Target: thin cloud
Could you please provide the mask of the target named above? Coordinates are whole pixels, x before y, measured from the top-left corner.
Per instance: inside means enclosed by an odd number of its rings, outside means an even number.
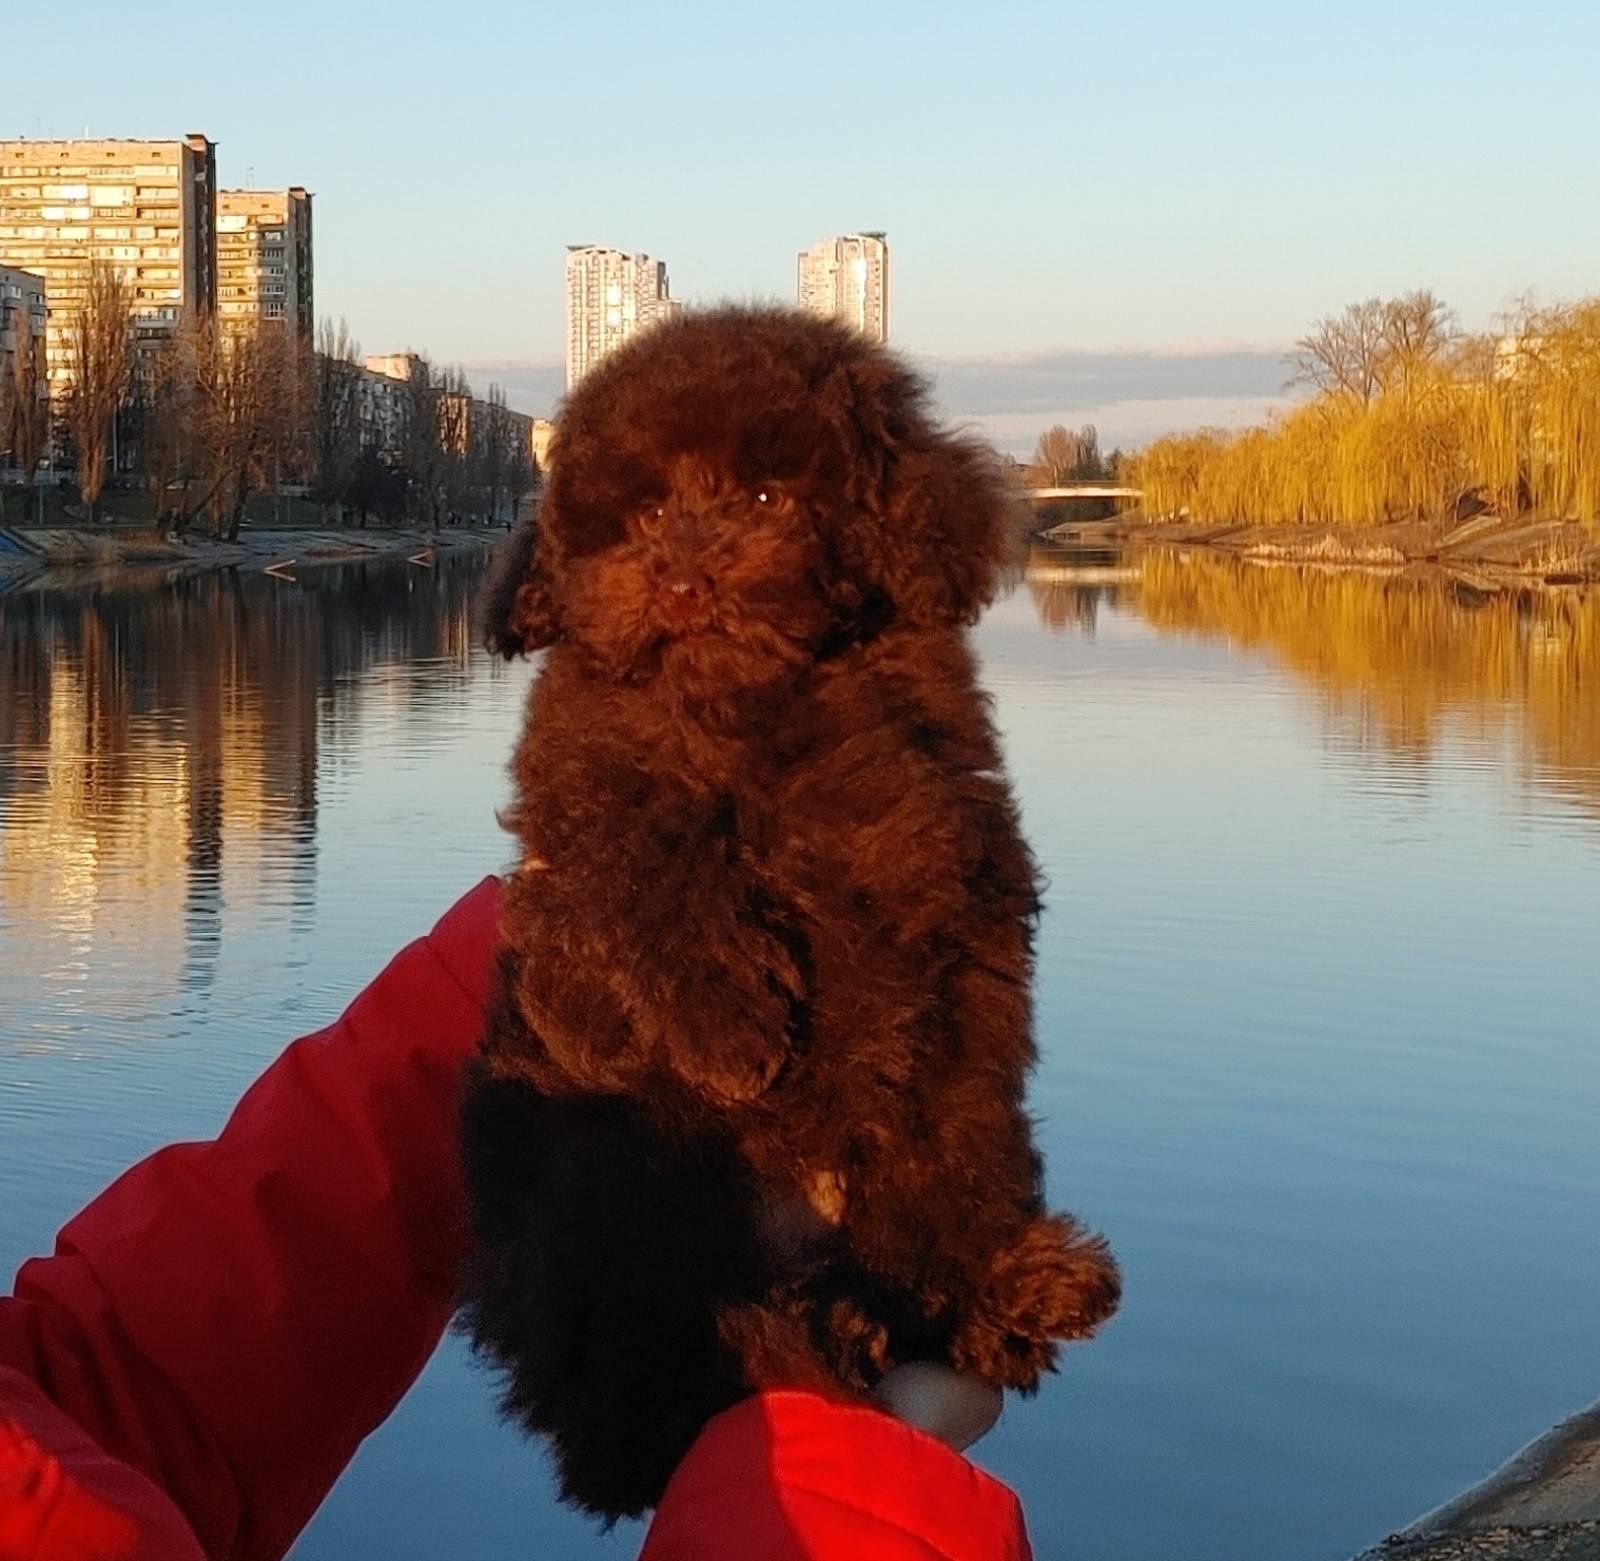
[[[1023,457],[1031,451],[1039,433],[1053,423],[1096,424],[1103,448],[1137,446],[1170,431],[1201,426],[1238,426],[1260,420],[1292,399],[1285,386],[1289,371],[1282,348],[1186,345],[1164,350],[1090,351],[1061,350],[1029,355],[946,358],[912,354],[913,361],[931,380],[941,416],[974,426],[1002,449]],[[475,384],[501,383],[513,408],[537,416],[550,415],[565,388],[562,363],[548,360],[498,360],[466,365]]]

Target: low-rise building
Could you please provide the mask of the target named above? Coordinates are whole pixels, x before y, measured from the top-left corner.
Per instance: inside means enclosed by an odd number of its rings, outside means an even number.
[[[405,431],[409,391],[404,379],[376,371],[369,366],[360,370],[359,393],[359,412],[362,447],[376,451],[385,460],[396,460],[400,457]]]
[[[26,345],[29,350],[36,351],[45,338],[47,325],[46,288],[44,279],[37,274],[0,265],[0,361],[8,370],[11,355]]]
[[[44,357],[47,324],[46,289],[42,276],[0,265],[0,408],[10,405],[8,391],[30,387],[41,405],[47,396]],[[17,463],[14,438],[15,428],[7,417],[0,417],[0,467]],[[18,374],[18,355],[28,353],[33,365],[21,364],[22,374]]]

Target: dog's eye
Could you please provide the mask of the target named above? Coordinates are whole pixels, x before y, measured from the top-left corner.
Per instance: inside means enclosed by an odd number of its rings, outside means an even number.
[[[648,535],[654,535],[661,529],[666,513],[664,506],[651,502],[641,507],[637,515],[637,521],[640,529]]]
[[[774,483],[765,482],[758,485],[754,491],[754,498],[757,503],[764,505],[774,504],[778,502],[781,496],[778,488]]]

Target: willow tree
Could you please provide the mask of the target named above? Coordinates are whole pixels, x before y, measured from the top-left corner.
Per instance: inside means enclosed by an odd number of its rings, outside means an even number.
[[[71,330],[70,381],[65,403],[65,419],[76,456],[79,493],[92,521],[105,484],[114,436],[114,420],[129,388],[133,365],[132,289],[112,265],[96,259],[89,264],[82,303]]]

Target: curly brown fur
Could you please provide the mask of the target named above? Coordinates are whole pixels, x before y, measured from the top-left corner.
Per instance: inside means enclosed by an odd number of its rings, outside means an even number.
[[[991,596],[1003,546],[1003,500],[987,453],[930,422],[922,385],[897,359],[837,325],[785,311],[721,308],[655,328],[597,367],[566,405],[534,530],[514,540],[488,602],[487,643],[504,654],[545,650],[514,765],[520,865],[504,896],[500,996],[466,1096],[463,1143],[475,1234],[463,1295],[474,1341],[506,1369],[508,1409],[552,1441],[568,1498],[609,1518],[646,1509],[706,1419],[751,1390],[783,1384],[864,1397],[894,1362],[933,1358],[1023,1391],[1053,1367],[1057,1341],[1086,1335],[1115,1308],[1119,1280],[1103,1241],[1046,1208],[1022,1092],[1032,1061],[1030,982],[1038,889],[964,631]]]

